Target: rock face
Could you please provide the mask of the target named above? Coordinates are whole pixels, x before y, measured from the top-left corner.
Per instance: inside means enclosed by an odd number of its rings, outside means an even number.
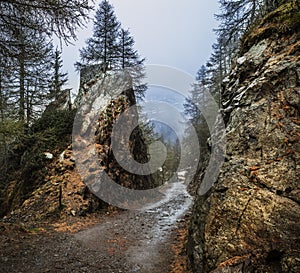
[[[87,133],[92,136],[91,142],[87,144],[88,149],[87,154],[83,154],[87,173],[91,175],[98,170],[104,171],[110,178],[123,187],[135,189],[148,189],[155,186],[155,182],[150,175],[137,175],[123,169],[118,163],[114,156],[111,143],[112,131],[117,119],[131,107],[134,111],[134,115],[129,117],[124,125],[126,129],[137,122],[138,116],[134,92],[130,85],[124,89],[124,79],[127,75],[115,73],[104,74],[100,71],[82,80],[81,97],[77,102],[82,105],[78,111],[74,124],[74,132],[78,121],[81,128],[79,136],[81,143],[87,142]],[[38,222],[53,215],[62,217],[63,215],[82,216],[88,213],[107,207],[107,204],[92,193],[91,188],[86,185],[83,172],[78,171],[78,163],[76,156],[76,146],[74,142],[59,155],[55,154],[43,153],[43,160],[47,161],[46,174],[43,181],[39,181],[38,187],[34,189],[21,205],[10,206],[14,211],[6,217],[6,221],[19,222]],[[147,149],[141,130],[136,126],[128,140],[131,155],[133,159],[141,163],[148,163]],[[12,183],[8,192],[13,192],[16,188],[17,183]],[[88,162],[90,153],[94,154],[96,159],[92,162]],[[91,121],[92,117],[96,117],[95,122]],[[85,117],[80,120],[80,115]],[[7,199],[11,198],[7,194]]]
[[[300,168],[300,50],[300,32],[261,38],[241,57],[237,61],[226,81],[222,97],[227,143],[226,159],[216,184],[206,196],[197,196],[190,225],[190,235],[188,247],[191,266],[194,272],[300,272],[300,190],[299,186]]]
[[[134,171],[127,169],[120,162],[129,162],[131,159],[141,165],[148,162],[147,148],[145,142],[142,132],[138,125],[138,114],[134,92],[132,87],[131,78],[129,74],[125,72],[108,72],[104,74],[100,72],[91,81],[89,72],[86,79],[81,81],[81,100],[79,110],[76,118],[75,125],[77,133],[73,134],[73,138],[76,144],[74,151],[80,171],[86,183],[93,192],[110,203],[117,199],[119,204],[127,203],[129,197],[117,186],[113,183],[107,181],[112,180],[117,184],[129,189],[137,189],[139,190],[150,189],[156,186],[154,180],[151,175],[141,175]],[[128,153],[124,153],[119,151],[126,146]],[[113,147],[113,141],[116,137],[117,139]],[[105,196],[101,195],[105,191]],[[119,155],[118,159],[115,155]]]
[[[66,110],[70,110],[72,109],[71,92],[72,89],[66,89],[61,92],[57,99],[52,102],[46,107],[45,111],[51,111]]]

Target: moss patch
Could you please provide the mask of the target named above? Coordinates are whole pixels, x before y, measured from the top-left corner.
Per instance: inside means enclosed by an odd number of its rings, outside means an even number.
[[[256,27],[244,35],[242,39],[242,54],[249,50],[253,45],[262,40],[271,37],[275,39],[282,35],[291,34],[298,32],[300,28],[300,0],[291,0],[281,5],[279,8],[278,8],[265,16]]]

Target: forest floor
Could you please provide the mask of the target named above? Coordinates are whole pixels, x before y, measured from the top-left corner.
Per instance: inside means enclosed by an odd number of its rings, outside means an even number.
[[[125,211],[115,210],[103,215],[95,214],[83,217],[73,217],[67,224],[62,222],[26,229],[16,224],[0,223],[0,273],[41,273],[45,272],[112,273],[131,272],[150,273],[175,273],[188,272],[186,265],[187,260],[184,249],[191,200],[182,182],[173,183],[168,196],[169,200],[165,200],[161,205],[141,212],[135,211]]]

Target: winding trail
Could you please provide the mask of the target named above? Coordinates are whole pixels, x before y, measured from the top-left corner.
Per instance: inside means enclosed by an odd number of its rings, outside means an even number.
[[[113,262],[115,267],[119,268],[117,272],[141,272],[145,273],[149,272],[156,273],[168,272],[172,259],[171,243],[173,243],[172,236],[172,232],[176,228],[176,224],[188,209],[191,204],[191,200],[182,182],[176,182],[172,186],[166,193],[165,199],[160,201],[160,206],[155,205],[143,212],[127,211],[119,214],[106,223],[97,225],[87,230],[78,233],[74,236],[81,244],[93,251],[102,253],[111,251],[118,260]],[[111,249],[107,249],[105,242],[114,243],[113,245],[110,244]]]
[[[25,236],[14,251],[0,251],[0,273],[26,272],[39,273],[44,272],[113,273],[131,273],[135,272],[146,273],[166,273],[170,272],[174,254],[171,246],[176,243],[176,231],[178,223],[182,222],[191,205],[191,199],[183,182],[175,182],[167,190],[165,199],[160,202],[142,212],[132,211],[123,211],[109,217],[105,217],[104,221],[91,227],[74,234],[61,233],[42,236],[30,237]]]

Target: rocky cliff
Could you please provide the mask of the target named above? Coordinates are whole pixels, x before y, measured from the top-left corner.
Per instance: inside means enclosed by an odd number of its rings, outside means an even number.
[[[76,146],[75,149],[77,157],[77,162],[86,181],[90,188],[96,188],[95,194],[102,195],[99,191],[99,187],[103,187],[106,192],[109,187],[107,194],[103,197],[106,201],[117,199],[121,202],[127,202],[129,197],[117,186],[113,183],[105,183],[109,180],[112,180],[118,184],[126,188],[142,190],[149,189],[155,187],[155,182],[151,175],[141,175],[141,172],[129,170],[124,162],[137,162],[139,167],[148,162],[147,148],[142,132],[138,125],[138,114],[135,97],[129,73],[123,72],[115,72],[117,73],[100,74],[92,80],[88,80],[87,83],[82,84],[82,101],[75,122],[75,126],[78,130],[77,134],[73,134],[73,142]],[[93,148],[98,156],[94,157],[90,150],[91,141],[95,144]],[[129,150],[124,153],[124,147]],[[91,132],[91,125],[95,132]]]
[[[241,53],[229,76],[225,80],[222,95],[223,112],[226,125],[226,138],[227,144],[226,159],[215,186],[204,196],[196,196],[191,222],[188,248],[191,266],[195,272],[300,272],[300,190],[299,186],[300,168],[300,56],[299,7],[295,6],[294,10],[287,11],[281,7],[268,16],[244,38]]]
[[[27,191],[24,199],[24,194],[17,189],[22,186],[23,180],[13,181],[9,184],[4,193],[5,200],[2,204],[7,207],[7,211],[12,211],[5,217],[5,221],[31,223],[50,220],[54,216],[63,218],[67,216],[82,216],[108,206],[92,193],[90,188],[86,186],[83,172],[78,171],[78,161],[76,161],[74,139],[72,145],[69,137],[69,146],[61,153],[59,149],[49,150],[39,149],[40,155],[39,172],[32,183],[31,191]],[[131,86],[124,88],[123,73],[111,73],[105,74],[93,70],[93,75],[82,79],[80,97],[77,102],[80,106],[74,122],[74,117],[68,121],[72,127],[74,123],[73,133],[75,131],[80,114],[94,115],[96,118],[94,123],[89,121],[89,116],[85,116],[80,125],[87,130],[78,136],[84,143],[88,130],[93,138],[88,148],[94,151],[96,158],[95,162],[89,162],[85,169],[90,173],[98,169],[104,171],[112,180],[125,187],[135,189],[148,189],[155,186],[155,182],[150,175],[136,175],[126,171],[120,166],[115,158],[111,145],[112,131],[118,118],[130,108],[136,110],[136,104],[134,92]],[[128,140],[131,155],[137,162],[144,163],[148,161],[147,148],[141,130],[136,126]],[[125,127],[129,128],[137,122],[138,114],[135,110],[135,115],[126,121]],[[99,104],[100,108],[94,108],[94,101]],[[34,147],[42,144],[33,142]],[[47,114],[51,113],[51,109],[47,109]]]

